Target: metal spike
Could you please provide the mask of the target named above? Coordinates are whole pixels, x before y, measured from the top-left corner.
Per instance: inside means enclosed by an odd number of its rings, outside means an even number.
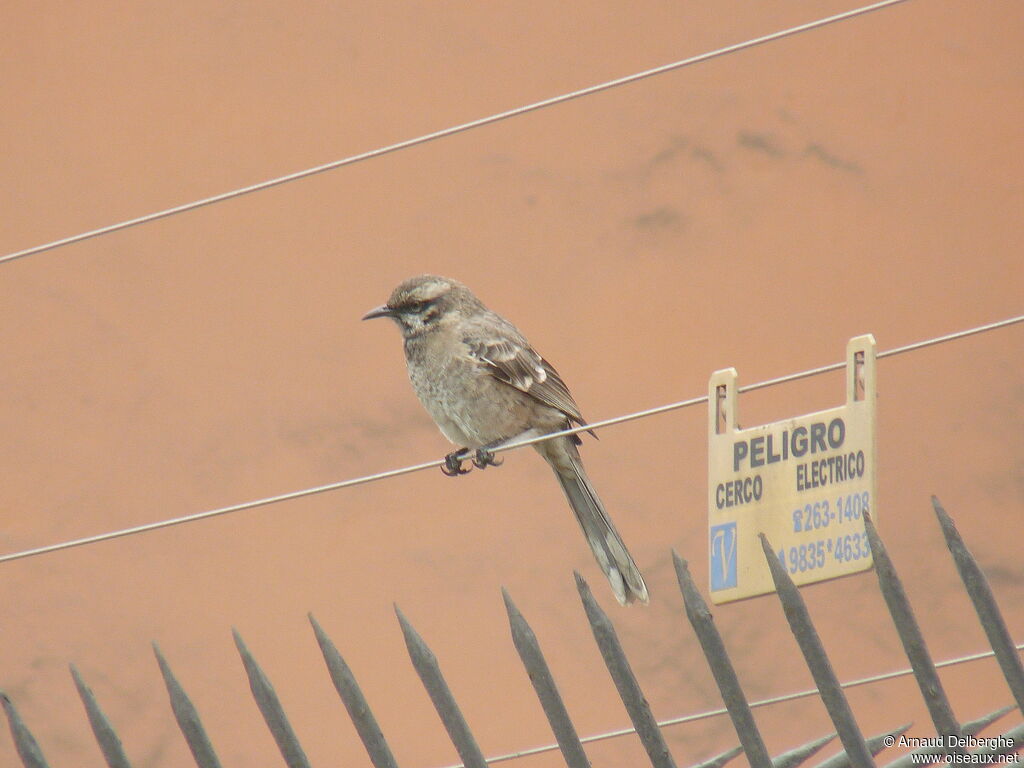
[[[240,654],[249,680],[252,693],[268,727],[287,765],[291,768],[311,768],[307,758],[285,714],[273,686],[249,651],[237,630],[233,628],[232,632],[235,644]]]
[[[932,503],[948,547],[959,573],[1005,678],[1019,708],[1024,712],[1024,667],[985,575],[964,543],[953,521],[940,503],[936,496],[932,496]]]
[[[825,651],[800,592],[772,549],[770,543],[764,533],[760,533],[759,538],[781,603],[792,632],[803,654],[821,697],[845,750],[855,768],[874,768],[874,761]]]
[[[889,747],[888,742],[889,738],[897,739],[913,726],[913,721],[887,732],[868,738],[867,743],[872,755],[877,755]]]
[[[153,642],[153,649],[167,689],[174,715],[199,768],[221,768],[220,762],[206,733],[196,709],[169,667],[157,644]]]
[[[649,705],[637,682],[610,620],[595,600],[588,585],[579,573],[575,572],[577,588],[592,628],[592,632],[616,687],[639,737],[652,763],[655,768],[677,768]]]
[[[70,671],[79,694],[84,704],[91,727],[109,768],[131,768],[120,739],[107,718],[100,708],[92,691],[82,678],[74,664],[70,664]]]
[[[590,768],[590,762],[585,752],[543,655],[534,632],[513,602],[508,592],[502,586],[502,593],[509,620],[513,642],[524,665],[569,768]]]
[[[729,762],[739,755],[744,751],[742,746],[737,746],[707,761],[697,764],[691,768],[722,768]]]
[[[686,612],[700,643],[723,699],[743,749],[752,768],[766,768],[772,764],[771,759],[753,716],[747,700],[708,607],[693,581],[686,562],[673,549],[672,554],[678,582],[684,600]]]
[[[836,738],[837,733],[832,733],[781,754],[773,759],[773,764],[774,768],[795,768],[818,752],[831,741]]]
[[[871,755],[875,756],[890,746],[886,740],[890,738],[894,739],[904,733],[911,727],[911,722],[897,728],[876,736],[866,738],[866,745]],[[817,768],[849,768],[851,762],[848,753],[844,750],[818,764]]]
[[[397,768],[397,764],[377,722],[351,670],[329,638],[311,613],[308,615],[334,685],[350,716],[375,768]]]
[[[873,558],[878,582],[929,712],[937,733],[960,735],[960,725],[953,712],[904,589],[886,549],[869,514],[866,510],[862,515]]]
[[[50,768],[36,740],[23,721],[7,694],[0,691],[0,699],[9,723],[10,730],[19,756],[25,768]]]
[[[994,722],[1017,708],[1011,704],[994,711],[975,720],[964,723],[961,727],[962,732],[966,735],[976,735]]]
[[[463,761],[465,768],[487,768],[487,763],[458,706],[443,676],[435,656],[396,605],[395,609],[413,665],[420,677],[460,757]]]

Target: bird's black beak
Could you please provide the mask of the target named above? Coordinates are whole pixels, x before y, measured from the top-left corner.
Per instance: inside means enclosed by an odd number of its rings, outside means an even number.
[[[383,317],[394,317],[396,313],[394,310],[385,304],[375,308],[370,311],[363,316],[361,320],[373,319]]]

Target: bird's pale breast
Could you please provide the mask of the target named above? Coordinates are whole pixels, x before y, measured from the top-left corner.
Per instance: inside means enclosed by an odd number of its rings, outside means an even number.
[[[521,391],[494,378],[480,361],[470,356],[463,342],[441,334],[409,340],[406,348],[409,376],[415,392],[446,438],[457,445],[474,448],[518,435],[542,422],[550,422],[550,430],[559,429],[565,421],[564,415]],[[424,359],[433,360],[433,365],[422,365]]]

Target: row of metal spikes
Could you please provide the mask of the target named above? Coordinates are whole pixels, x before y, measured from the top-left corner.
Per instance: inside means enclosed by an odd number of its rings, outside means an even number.
[[[581,739],[567,712],[534,633],[505,590],[503,594],[514,642],[558,743],[486,759],[445,681],[436,657],[396,605],[396,611],[410,657],[463,763],[449,768],[482,768],[497,762],[560,749],[569,768],[590,768],[583,743],[636,732],[654,768],[676,768],[676,763],[628,661],[611,621],[595,600],[586,582],[576,573],[578,590],[598,647],[634,727]],[[677,577],[689,619],[698,638],[741,744],[693,768],[719,768],[744,751],[752,768],[796,768],[838,735],[844,750],[820,764],[817,768],[874,768],[874,757],[895,741],[911,724],[868,738],[862,735],[813,625],[802,597],[762,534],[762,542],[783,609],[836,731],[773,758],[769,755],[723,641],[683,559],[673,552]],[[973,736],[1015,707],[1008,706],[963,725],[955,718],[899,578],[870,517],[864,517],[879,583],[937,732],[945,736]],[[938,499],[932,501],[953,558],[1018,707],[1024,710],[1024,668],[985,578]],[[397,768],[397,763],[352,672],[313,615],[309,617],[331,677],[375,768]],[[270,682],[236,630],[234,636],[255,700],[289,768],[311,768]],[[199,768],[220,768],[221,764],[197,712],[157,646],[153,646],[177,722]],[[75,666],[70,670],[99,745],[109,768],[131,768],[120,739]],[[18,754],[25,768],[50,768],[39,746],[8,697],[0,694]],[[976,750],[974,760],[1019,752],[1024,745],[1023,724],[1005,733],[997,745]],[[948,750],[925,747],[889,763],[887,768],[908,768],[944,759]]]

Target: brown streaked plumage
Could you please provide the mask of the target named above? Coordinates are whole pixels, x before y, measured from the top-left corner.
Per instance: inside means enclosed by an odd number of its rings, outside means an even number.
[[[422,275],[405,280],[393,291],[387,303],[367,313],[363,319],[391,317],[402,331],[409,376],[417,395],[444,435],[454,444],[477,452],[478,462],[489,463],[487,450],[517,439],[545,434],[586,423],[563,379],[510,322],[486,308],[470,290],[458,281],[434,275]],[[594,554],[620,603],[648,602],[648,592],[642,576],[614,526],[583,467],[577,447],[582,441],[574,434],[533,445],[553,469]],[[449,468],[456,456],[465,457],[465,450],[449,454]]]

